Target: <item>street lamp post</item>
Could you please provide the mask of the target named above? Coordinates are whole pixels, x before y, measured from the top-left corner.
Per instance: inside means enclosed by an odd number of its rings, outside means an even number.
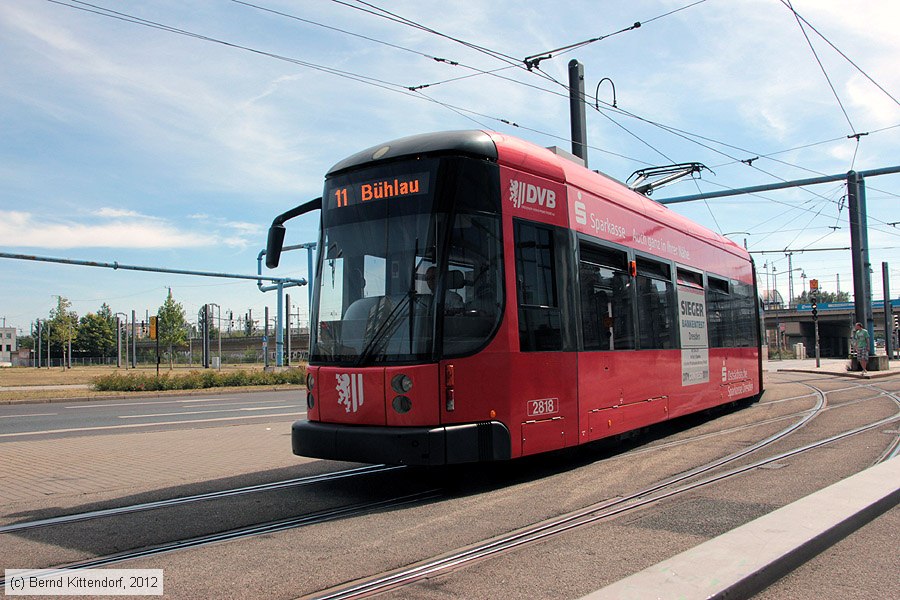
[[[120,314],[124,319],[124,328],[127,336],[128,319],[127,314],[120,312],[116,312],[116,327],[117,349],[117,368],[121,368],[122,348],[122,321],[120,318]],[[127,370],[128,354],[128,341],[126,336],[125,350],[126,356],[125,360]]]
[[[221,338],[221,306],[215,303],[210,303],[209,306],[215,306],[217,310],[217,326],[218,348],[218,370],[221,370],[222,359]]]

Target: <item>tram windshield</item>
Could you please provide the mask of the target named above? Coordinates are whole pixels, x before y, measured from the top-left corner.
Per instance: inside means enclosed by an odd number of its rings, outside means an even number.
[[[485,345],[498,325],[503,303],[502,241],[500,236],[499,193],[496,164],[456,157],[395,163],[335,176],[327,181],[323,201],[321,242],[315,282],[311,334],[311,361],[321,364],[348,364],[357,365],[427,361],[472,353]]]

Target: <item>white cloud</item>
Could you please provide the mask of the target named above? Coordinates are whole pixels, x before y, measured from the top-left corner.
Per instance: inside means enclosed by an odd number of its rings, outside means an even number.
[[[151,218],[132,210],[108,207],[103,207],[97,210],[95,214],[100,217],[111,218],[122,218],[126,217],[143,218]]]
[[[5,246],[14,247],[67,248],[94,248],[98,247],[119,248],[160,248],[167,249],[214,246],[220,242],[217,236],[181,230],[168,224],[158,222],[148,223],[133,220],[94,224],[71,222],[53,222],[30,213],[18,211],[0,211],[0,238]]]

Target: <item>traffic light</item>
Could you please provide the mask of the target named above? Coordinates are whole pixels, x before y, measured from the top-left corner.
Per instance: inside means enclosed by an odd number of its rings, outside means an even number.
[[[152,341],[157,339],[157,324],[158,316],[149,316],[149,337]]]
[[[816,319],[817,317],[818,312],[817,307],[817,294],[813,293],[811,296],[811,310],[813,318]]]

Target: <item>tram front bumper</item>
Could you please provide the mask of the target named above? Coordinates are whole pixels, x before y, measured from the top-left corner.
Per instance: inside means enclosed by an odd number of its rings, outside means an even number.
[[[325,423],[300,420],[292,425],[292,445],[293,453],[300,456],[355,462],[417,465],[430,466],[510,459],[511,454],[511,440],[509,431],[505,425],[497,421],[461,424],[433,427],[393,427],[359,426]]]

